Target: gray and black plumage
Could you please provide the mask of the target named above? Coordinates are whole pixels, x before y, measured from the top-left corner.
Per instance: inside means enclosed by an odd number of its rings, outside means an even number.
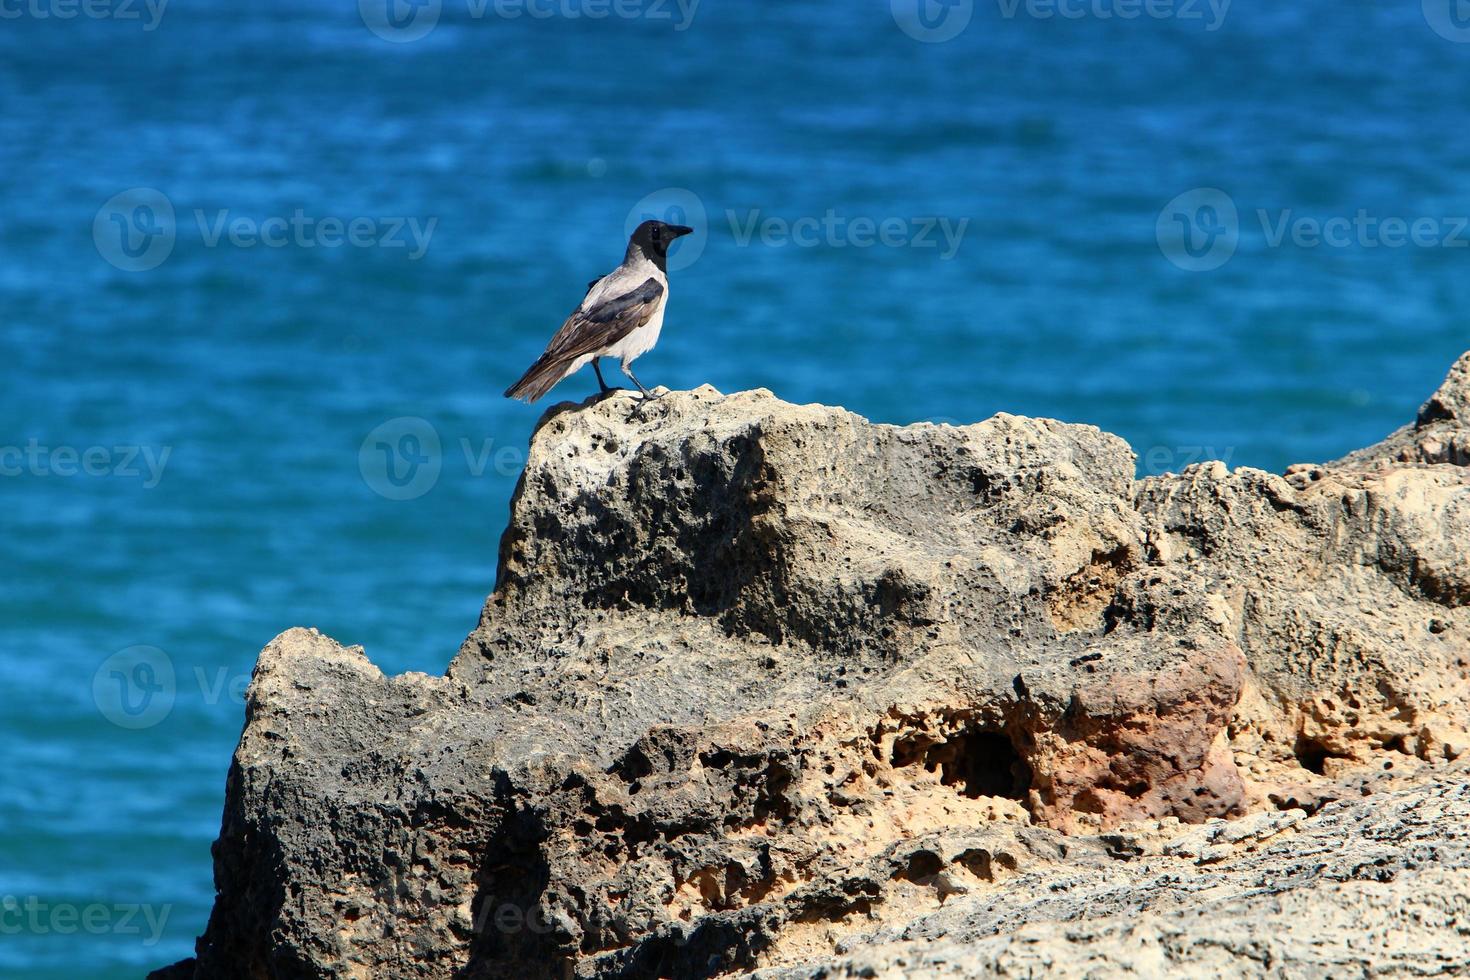
[[[506,397],[535,402],[560,381],[591,363],[603,392],[611,390],[603,380],[598,363],[599,357],[618,357],[622,370],[646,398],[653,396],[629,369],[634,360],[655,346],[662,327],[668,296],[667,258],[669,246],[680,237],[692,233],[692,228],[647,220],[632,234],[623,263],[608,275],[590,283],[586,297],[551,340],[544,353],[521,378],[505,392]]]

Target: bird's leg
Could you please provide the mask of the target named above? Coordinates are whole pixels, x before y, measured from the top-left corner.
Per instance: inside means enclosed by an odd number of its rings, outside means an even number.
[[[599,358],[593,358],[592,363],[600,388],[600,393],[605,394],[615,390],[606,384],[600,372],[600,368],[598,362]]]
[[[656,396],[640,382],[631,370],[630,365],[624,363],[621,366],[623,372],[638,388],[646,400],[652,400],[663,396]]]

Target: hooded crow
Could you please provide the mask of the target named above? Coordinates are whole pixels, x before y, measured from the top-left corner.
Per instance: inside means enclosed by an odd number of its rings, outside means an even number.
[[[634,360],[655,346],[662,326],[668,295],[667,258],[669,246],[680,237],[693,233],[693,228],[653,220],[642,223],[632,235],[622,264],[611,273],[591,283],[583,301],[557,332],[542,355],[519,380],[506,391],[504,396],[534,402],[559,382],[591,362],[603,393],[611,390],[604,381],[597,362],[601,357],[619,358],[621,369],[646,398],[654,397],[629,369]]]

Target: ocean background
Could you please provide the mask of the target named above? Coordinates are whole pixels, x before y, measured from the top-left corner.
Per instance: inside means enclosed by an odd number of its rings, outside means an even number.
[[[493,584],[497,544],[529,434],[542,410],[501,398],[594,279],[620,261],[628,226],[645,215],[687,220],[701,231],[674,251],[672,299],[661,345],[636,366],[645,383],[735,391],[764,385],[791,402],[833,402],[883,422],[979,421],[999,411],[1092,423],[1128,438],[1147,473],[1210,458],[1271,470],[1337,457],[1406,423],[1470,341],[1470,87],[1470,9],[1460,0],[1240,0],[1224,10],[1184,0],[1126,19],[1127,0],[1062,0],[1065,18],[1042,0],[862,1],[620,0],[633,15],[593,18],[598,0],[403,0],[173,1],[158,16],[140,0],[112,0],[100,19],[58,0],[0,4],[0,977],[130,978],[189,955],[213,903],[211,857],[247,679],[259,648],[288,626],[311,625],[366,651],[385,671],[443,672]],[[1420,222],[1416,240],[1392,248],[1370,229],[1314,244],[1310,224],[1359,216]],[[585,397],[597,387],[589,372],[561,384],[551,399]],[[337,243],[326,218],[356,224],[356,243]],[[312,230],[281,232],[299,212]]]

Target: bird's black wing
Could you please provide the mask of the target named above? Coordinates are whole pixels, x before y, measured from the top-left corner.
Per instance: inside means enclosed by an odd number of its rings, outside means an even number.
[[[544,352],[520,380],[506,392],[506,396],[534,401],[561,379],[568,366],[580,358],[605,349],[651,320],[661,301],[666,289],[656,278],[650,278],[635,289],[573,313],[553,338]]]
[[[623,295],[611,298],[586,309],[580,309],[569,318],[551,341],[543,357],[559,360],[572,360],[608,347],[651,319],[665,291],[665,287],[655,278],[649,278],[639,287]]]

